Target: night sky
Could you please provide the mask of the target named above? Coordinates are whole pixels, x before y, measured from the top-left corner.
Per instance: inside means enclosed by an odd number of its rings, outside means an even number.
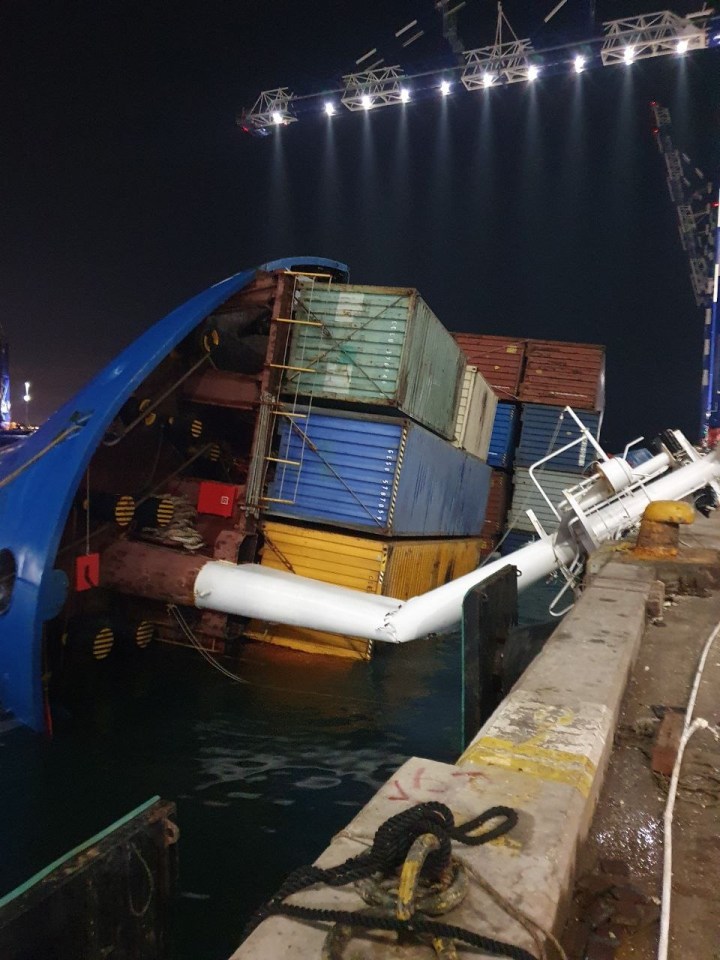
[[[655,98],[672,110],[676,142],[709,174],[720,164],[720,51],[707,51],[570,75],[544,76],[536,83],[430,99],[365,115],[342,113],[329,122],[317,107],[274,137],[247,137],[234,123],[239,108],[251,106],[260,90],[287,84],[299,94],[331,87],[373,45],[394,62],[393,32],[415,16],[428,26],[427,36],[399,60],[409,73],[447,58],[432,0],[376,5],[324,0],[307,3],[210,0],[177,2],[5,0],[0,15],[4,49],[0,67],[1,170],[4,202],[0,226],[0,320],[11,342],[16,415],[22,413],[22,380],[33,381],[32,420],[41,421],[127,343],[178,303],[231,273],[276,257],[310,254],[347,261],[356,283],[416,286],[449,329],[607,343],[608,401],[604,434],[610,446],[672,425],[697,434],[702,328],[664,179],[664,165],[652,136],[648,102]],[[471,0],[458,22],[465,49],[492,42],[495,3]],[[531,32],[555,3],[508,1],[503,5],[519,36]],[[635,14],[664,5],[608,0],[598,6],[599,19]],[[553,25],[559,34],[584,1],[571,0]],[[673,9],[685,13],[701,5],[677,0]]]

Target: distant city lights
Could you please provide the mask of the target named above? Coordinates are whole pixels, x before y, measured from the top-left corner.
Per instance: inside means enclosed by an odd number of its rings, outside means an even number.
[[[440,92],[442,96],[448,96],[451,91],[451,84],[448,80],[443,80],[440,85]]]
[[[633,62],[635,57],[635,46],[627,46],[624,51],[624,60],[627,65]]]
[[[586,63],[586,59],[581,55],[577,55],[574,60],[574,68],[576,73],[581,73],[585,69]]]
[[[324,106],[324,110],[327,116],[330,117],[336,113],[336,109],[334,103],[327,101]]]
[[[410,92],[406,88],[402,88],[400,94],[400,99],[402,103],[406,103],[410,101]]]
[[[362,96],[361,100],[361,104],[364,110],[369,110],[372,106],[372,98],[367,94]]]
[[[528,80],[532,82],[533,81],[538,78],[540,72],[539,67],[535,65],[531,65],[528,70]]]
[[[681,39],[677,45],[677,54],[681,55],[687,52],[689,45],[688,39]]]
[[[493,84],[494,80],[494,76],[488,72],[483,75],[483,85],[487,88]]]

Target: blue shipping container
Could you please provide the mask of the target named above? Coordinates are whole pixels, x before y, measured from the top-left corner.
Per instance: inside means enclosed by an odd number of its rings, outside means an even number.
[[[392,536],[473,536],[481,534],[492,471],[487,464],[407,419],[365,416],[339,411],[297,408],[297,416],[280,422],[279,458],[291,463],[279,463],[267,497],[266,513]]]
[[[528,467],[552,452],[581,437],[581,431],[572,417],[557,406],[525,404],[522,413],[522,427],[515,460],[516,466]],[[544,464],[543,469],[581,474],[588,465],[597,459],[597,454],[593,446],[585,440]],[[600,422],[599,414],[576,410],[576,414],[597,440],[599,434]]]
[[[523,547],[537,539],[537,536],[532,534],[521,531],[511,530],[502,540],[499,546],[499,551],[502,556],[506,556],[511,553]]]
[[[490,466],[507,469],[511,468],[513,462],[518,414],[518,408],[515,404],[501,402],[497,404],[487,461]]]

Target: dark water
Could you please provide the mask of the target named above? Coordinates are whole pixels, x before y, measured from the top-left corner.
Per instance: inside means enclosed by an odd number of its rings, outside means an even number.
[[[173,938],[175,960],[223,960],[238,946],[245,921],[293,868],[312,861],[400,764],[412,754],[453,763],[463,749],[461,705],[461,642],[459,634],[400,646],[379,645],[370,664],[309,656],[258,644],[247,645],[235,669],[248,683],[233,683],[211,668],[193,650],[156,646],[130,664],[103,663],[65,695],[66,710],[57,710],[55,738],[49,742],[23,729],[0,735],[0,896],[155,794],[176,802],[180,829],[180,895]],[[560,585],[539,585],[521,597],[520,623],[546,619],[547,606]]]
[[[414,754],[451,762],[461,753],[460,641],[458,635],[397,647],[380,646],[370,664],[311,657],[256,645],[248,646],[236,669],[249,683],[233,684],[207,665],[193,650],[159,647],[120,673],[108,663],[68,699],[73,711],[58,718],[55,740],[48,742],[20,729],[0,738],[0,895],[154,794],[177,802],[180,830],[180,900],[174,939],[176,958],[221,960],[237,947],[245,920],[276,888],[291,868],[312,861],[403,760]]]

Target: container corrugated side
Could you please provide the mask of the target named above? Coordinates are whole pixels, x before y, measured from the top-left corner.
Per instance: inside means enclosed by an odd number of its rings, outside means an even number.
[[[482,531],[484,537],[497,537],[504,529],[511,496],[511,477],[502,470],[493,470],[489,495],[486,510],[485,520]]]
[[[283,389],[285,393],[307,397],[326,403],[331,401],[358,404],[368,408],[386,407],[395,408],[448,439],[452,440],[460,385],[465,359],[459,347],[417,292],[413,289],[334,284],[304,284],[295,317],[306,322],[293,324],[288,363]]]
[[[517,400],[519,387],[524,364],[526,341],[522,339],[493,335],[462,333],[452,334],[466,356],[468,363],[476,365],[501,401]]]
[[[511,468],[513,464],[519,415],[519,408],[513,404],[499,402],[497,405],[490,442],[487,459],[488,464],[493,467],[507,469]]]
[[[528,404],[522,408],[522,424],[519,443],[515,455],[515,466],[528,467],[552,452],[581,437],[581,431],[572,416],[555,406]],[[580,443],[555,457],[544,465],[544,470],[582,473],[588,465],[597,459],[597,452],[585,437]],[[598,440],[600,424],[599,414],[586,411],[575,411],[576,415]]]
[[[391,536],[480,536],[492,470],[483,462],[409,420],[357,415],[346,411],[297,408],[298,417],[280,424],[279,457],[291,463],[279,465],[268,491],[266,513]]]
[[[564,406],[568,405],[579,410],[603,411],[605,401],[605,347],[600,345],[531,340],[528,343],[525,368],[519,392],[520,399],[525,402]]]
[[[460,393],[454,440],[455,445],[486,461],[488,454],[497,404],[497,396],[477,368],[471,365],[466,365]]]
[[[530,477],[529,472],[526,468],[516,468],[514,475],[514,490],[508,525],[511,529],[534,533],[534,528],[526,513],[526,509],[532,509],[545,530],[549,532],[557,529],[558,521]],[[545,492],[555,507],[563,501],[562,491],[576,485],[579,479],[577,474],[552,471],[537,471],[536,475]]]
[[[404,600],[432,589],[475,569],[489,547],[489,541],[482,538],[469,538],[438,540],[379,540],[364,536],[356,536],[323,529],[266,520],[262,525],[264,540],[260,564],[274,569],[291,571],[320,581],[349,587],[365,592],[395,597]],[[370,659],[373,642],[361,638],[345,637],[333,633],[253,620],[245,630],[246,635],[259,640],[309,652],[356,659]]]

